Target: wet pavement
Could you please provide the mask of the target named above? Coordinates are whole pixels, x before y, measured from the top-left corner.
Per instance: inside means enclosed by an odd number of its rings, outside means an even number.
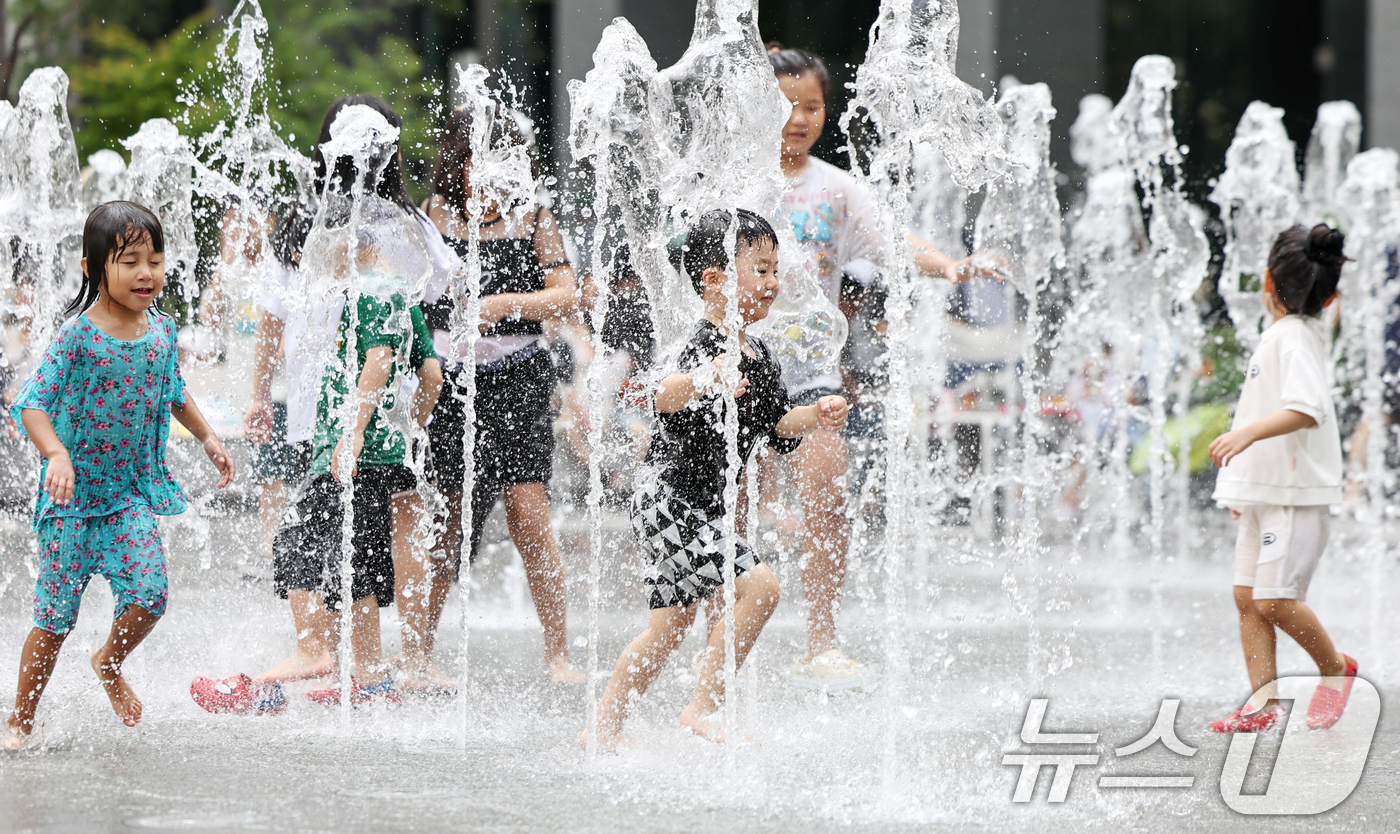
[[[1215,515],[1188,520],[1199,543],[1183,561],[1054,545],[1035,564],[1009,559],[1006,544],[977,544],[964,529],[930,528],[902,574],[909,601],[901,625],[910,664],[901,684],[887,679],[869,692],[818,693],[793,687],[783,677],[802,640],[795,561],[776,562],[787,596],[755,651],[753,670],[737,683],[739,721],[752,740],[730,751],[684,733],[675,722],[694,684],[687,667],[699,641],[692,634],[628,726],[641,748],[589,761],[576,742],[585,720],[585,688],[550,685],[542,673],[540,637],[517,560],[508,545],[489,546],[473,573],[466,722],[455,699],[424,699],[342,715],[295,698],[285,715],[267,718],[208,715],[187,696],[192,676],[256,672],[284,656],[291,648],[290,617],[267,583],[244,576],[257,544],[256,517],[234,504],[205,509],[216,517],[167,524],[173,591],[168,615],[128,664],[128,677],[145,701],[145,718],[136,730],[117,722],[85,661],[105,636],[111,601],[104,582],[95,580],[40,711],[42,729],[35,749],[0,757],[0,829],[19,831],[169,830],[278,831],[1044,831],[1048,830],[1211,831],[1393,831],[1400,808],[1400,724],[1384,707],[1395,693],[1392,655],[1400,574],[1390,557],[1369,558],[1367,527],[1342,521],[1308,600],[1381,694],[1380,720],[1360,783],[1347,800],[1319,816],[1245,816],[1226,806],[1220,785],[1229,740],[1204,730],[1248,694],[1228,587],[1231,562],[1226,530]],[[602,675],[646,617],[634,558],[619,519],[609,516],[600,625]],[[7,702],[28,620],[31,580],[22,560],[33,539],[12,513],[0,533],[0,682]],[[878,560],[869,553],[854,563],[842,629],[848,655],[884,665],[887,625]],[[1001,758],[1024,753],[1073,753],[1097,757],[1074,772],[1065,801],[1050,803],[1051,772],[1042,772],[1030,801],[1013,802],[1020,769]],[[586,532],[578,515],[560,519],[572,597],[570,638],[583,645],[588,629]],[[1348,745],[1365,745],[1365,722],[1350,713],[1331,731],[1301,735],[1305,767],[1325,768]],[[1163,699],[1180,699],[1177,736],[1199,752],[1188,758],[1158,745],[1121,760],[1112,752],[1146,735]],[[1095,744],[1031,746],[1017,738],[1031,697],[1049,699],[1043,732],[1099,733]],[[447,672],[459,672],[461,610],[454,590],[439,639],[438,660]],[[1246,777],[1244,793],[1264,791],[1281,744],[1274,734],[1261,740]],[[1190,788],[1106,788],[1098,777],[1123,774],[1194,776]],[[1284,673],[1312,672],[1302,650],[1283,639],[1279,665]],[[397,620],[385,609],[385,651],[397,651]]]

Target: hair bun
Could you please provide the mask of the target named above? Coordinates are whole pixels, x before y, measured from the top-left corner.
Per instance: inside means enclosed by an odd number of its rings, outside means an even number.
[[[1344,254],[1345,234],[1325,224],[1318,224],[1311,229],[1304,251],[1305,255],[1311,260],[1328,265],[1339,264],[1347,260]]]

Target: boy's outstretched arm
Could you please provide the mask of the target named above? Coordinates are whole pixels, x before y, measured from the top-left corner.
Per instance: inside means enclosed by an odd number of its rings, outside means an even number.
[[[224,488],[234,480],[235,468],[230,456],[199,409],[193,397],[187,393],[184,405],[171,404],[171,412],[177,421],[202,443],[206,454],[221,474],[217,488]]]
[[[777,435],[784,438],[798,438],[818,429],[837,431],[844,427],[848,413],[848,404],[842,396],[831,395],[820,398],[815,405],[796,407],[790,410],[778,423],[775,429]]]
[[[1282,409],[1274,413],[1237,430],[1224,433],[1212,441],[1208,450],[1212,461],[1219,467],[1224,467],[1235,457],[1257,441],[1287,434],[1303,429],[1311,428],[1317,425],[1316,419],[1306,414],[1289,409]]]
[[[654,401],[656,410],[660,413],[668,414],[678,412],[698,398],[720,390],[722,383],[722,363],[727,354],[722,354],[710,362],[702,364],[690,372],[673,374],[663,379],[658,387]],[[742,377],[734,394],[736,398],[743,396],[747,391],[750,380]]]
[[[21,412],[21,419],[26,433],[48,463],[43,488],[53,503],[60,505],[67,504],[72,498],[75,481],[75,475],[70,456],[55,432],[49,415],[42,410],[25,408]]]
[[[353,459],[357,461],[363,449],[365,431],[378,406],[389,380],[394,361],[394,348],[380,345],[369,349],[366,353],[364,364],[358,379],[357,387],[352,394],[357,404],[356,423],[353,432]],[[343,482],[339,468],[341,457],[340,453],[345,439],[343,434],[335,449],[331,465],[332,471]],[[351,475],[357,470],[357,464]]]

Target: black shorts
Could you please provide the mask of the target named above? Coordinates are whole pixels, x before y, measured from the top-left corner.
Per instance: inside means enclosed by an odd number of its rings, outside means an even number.
[[[273,420],[270,440],[267,444],[252,443],[251,467],[253,483],[264,484],[280,481],[295,485],[305,478],[309,468],[311,455],[311,444],[305,441],[289,444],[286,440],[286,404],[276,402],[272,404]]]
[[[506,359],[504,367],[490,370],[477,369],[475,403],[475,469],[477,486],[486,485],[498,492],[509,484],[549,482],[555,445],[551,399],[557,383],[549,352],[541,348],[528,348]],[[462,367],[449,371],[428,429],[439,490],[445,493],[460,493],[464,484],[465,384],[464,375],[472,370]]]
[[[274,583],[279,596],[285,599],[291,589],[321,593],[328,608],[338,608],[341,594],[342,528],[343,518],[342,485],[329,475],[318,475],[305,485],[277,533],[274,542]],[[354,478],[353,510],[352,599],[358,600],[373,594],[382,608],[394,602],[394,573],[392,555],[392,495],[415,488],[415,478],[407,466],[393,465],[362,470]]]
[[[529,348],[505,359],[502,368],[476,369],[475,421],[475,477],[472,495],[471,555],[478,551],[485,520],[504,488],[517,484],[548,483],[551,476],[555,443],[551,402],[557,380],[549,352],[541,348]],[[449,496],[460,494],[464,486],[465,381],[462,377],[472,369],[461,367],[447,372],[444,388],[427,428],[438,490]]]
[[[653,481],[639,486],[633,497],[631,519],[634,534],[650,562],[646,578],[650,608],[687,607],[708,597],[723,584],[724,554],[725,549],[722,511],[708,511],[694,507],[679,497],[666,485]],[[735,577],[761,563],[757,554],[747,541],[735,535]]]

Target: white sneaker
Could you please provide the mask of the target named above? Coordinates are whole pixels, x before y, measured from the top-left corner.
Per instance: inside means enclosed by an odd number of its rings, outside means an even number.
[[[863,687],[873,685],[879,678],[872,669],[846,657],[840,649],[831,649],[815,656],[809,661],[799,661],[791,665],[789,679],[793,684],[810,688],[831,690]]]

